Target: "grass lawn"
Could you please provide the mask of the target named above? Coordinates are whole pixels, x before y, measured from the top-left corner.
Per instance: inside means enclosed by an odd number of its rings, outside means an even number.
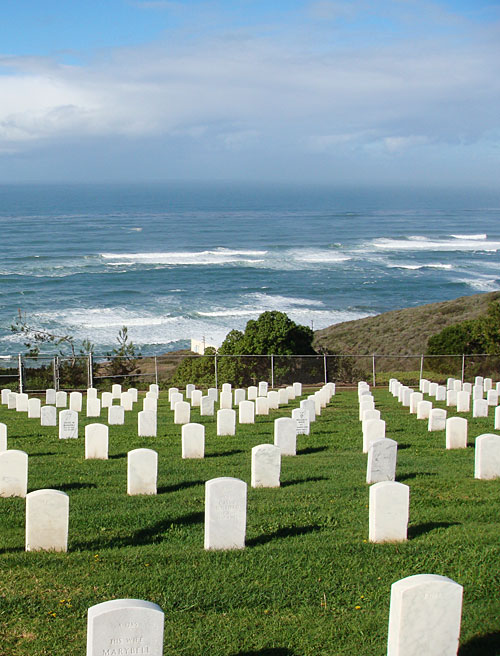
[[[220,476],[234,476],[250,483],[250,451],[254,445],[273,441],[273,420],[279,416],[288,416],[298,400],[251,425],[238,426],[236,437],[216,437],[214,417],[201,417],[206,427],[206,457],[202,460],[181,460],[180,426],[175,426],[164,392],[158,406],[158,438],[137,438],[137,411],[127,413],[125,426],[110,426],[110,457],[108,461],[85,461],[83,426],[97,420],[81,417],[79,440],[58,441],[57,428],[40,427],[39,421],[0,406],[0,421],[8,425],[8,446],[29,453],[29,491],[47,487],[65,491],[70,497],[69,553],[24,552],[25,500],[18,498],[0,499],[0,655],[58,656],[85,655],[87,607],[116,598],[139,598],[157,603],[165,613],[164,653],[189,656],[255,656],[269,654],[276,656],[383,656],[386,650],[390,587],[394,581],[414,574],[429,573],[447,576],[465,587],[460,656],[497,656],[500,652],[500,480],[480,481],[473,479],[475,437],[493,430],[493,409],[488,419],[469,419],[469,449],[446,451],[444,432],[427,433],[427,421],[418,421],[385,390],[374,390],[376,404],[387,424],[387,436],[399,442],[397,480],[410,486],[409,541],[398,544],[369,544],[368,539],[368,491],[356,391],[340,390],[312,427],[311,436],[299,436],[297,456],[282,458],[281,489],[248,489],[246,549],[232,552],[204,552],[204,481]],[[140,447],[154,448],[159,454],[158,496],[145,497],[126,496],[127,451]],[[196,410],[192,410],[191,421],[201,421]]]

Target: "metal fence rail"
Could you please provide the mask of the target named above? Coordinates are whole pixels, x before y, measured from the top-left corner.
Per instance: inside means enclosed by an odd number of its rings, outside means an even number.
[[[500,356],[483,354],[443,355],[329,354],[307,355],[228,355],[219,354],[200,355],[183,352],[173,352],[167,354],[137,357],[133,359],[94,355],[72,357],[47,355],[32,357],[20,355],[4,356],[0,359],[0,384],[19,391],[40,392],[48,388],[71,390],[84,390],[89,387],[108,388],[112,382],[122,382],[144,389],[154,382],[163,387],[173,385],[183,387],[188,381],[202,387],[219,387],[226,381],[237,387],[248,386],[265,379],[273,387],[287,385],[297,380],[312,386],[332,382],[341,385],[351,385],[360,380],[368,380],[372,386],[387,384],[389,377],[394,376],[406,384],[415,385],[422,376],[441,383],[451,376],[463,381],[472,379],[476,375],[488,376],[500,380]]]

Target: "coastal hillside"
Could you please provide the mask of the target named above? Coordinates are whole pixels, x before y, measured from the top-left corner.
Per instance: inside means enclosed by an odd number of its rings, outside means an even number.
[[[500,292],[493,292],[461,297],[450,301],[427,304],[420,306],[387,312],[371,317],[340,323],[315,332],[314,345],[315,350],[343,354],[378,354],[405,355],[426,353],[428,338],[450,325],[469,319],[474,319],[485,314],[491,301],[500,299]]]

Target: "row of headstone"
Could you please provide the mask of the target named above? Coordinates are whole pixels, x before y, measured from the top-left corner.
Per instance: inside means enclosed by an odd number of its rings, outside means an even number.
[[[386,437],[386,422],[382,420],[380,411],[375,408],[374,399],[369,386],[365,381],[361,381],[358,385],[359,416],[362,423],[363,445],[363,452],[368,454],[367,463],[366,481],[369,485],[395,481],[397,458],[397,442]]]
[[[388,632],[387,656],[456,656],[458,650],[462,610],[463,587],[450,578],[433,574],[418,574],[396,581],[391,587]],[[113,599],[88,608],[86,656],[117,656],[125,654],[148,654],[162,656],[164,637],[164,613],[158,604],[138,599]],[[220,509],[220,513],[230,513],[234,511]]]

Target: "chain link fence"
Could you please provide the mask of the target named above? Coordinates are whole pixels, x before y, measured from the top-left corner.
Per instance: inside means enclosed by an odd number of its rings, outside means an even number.
[[[94,355],[70,357],[52,356],[1,356],[0,361],[0,385],[16,391],[41,392],[48,388],[71,390],[84,390],[90,387],[108,390],[113,382],[146,390],[152,382],[165,389],[171,386],[184,387],[189,382],[201,387],[220,387],[224,383],[230,383],[235,387],[247,387],[265,379],[272,387],[281,387],[299,381],[309,386],[320,386],[326,382],[334,382],[338,385],[351,386],[364,379],[373,386],[385,386],[392,376],[407,385],[417,385],[420,378],[424,377],[443,384],[448,377],[472,381],[477,374],[500,380],[500,356],[486,355],[354,355],[350,354],[322,355],[196,355],[189,351],[182,351],[153,356],[130,358],[114,358]]]

